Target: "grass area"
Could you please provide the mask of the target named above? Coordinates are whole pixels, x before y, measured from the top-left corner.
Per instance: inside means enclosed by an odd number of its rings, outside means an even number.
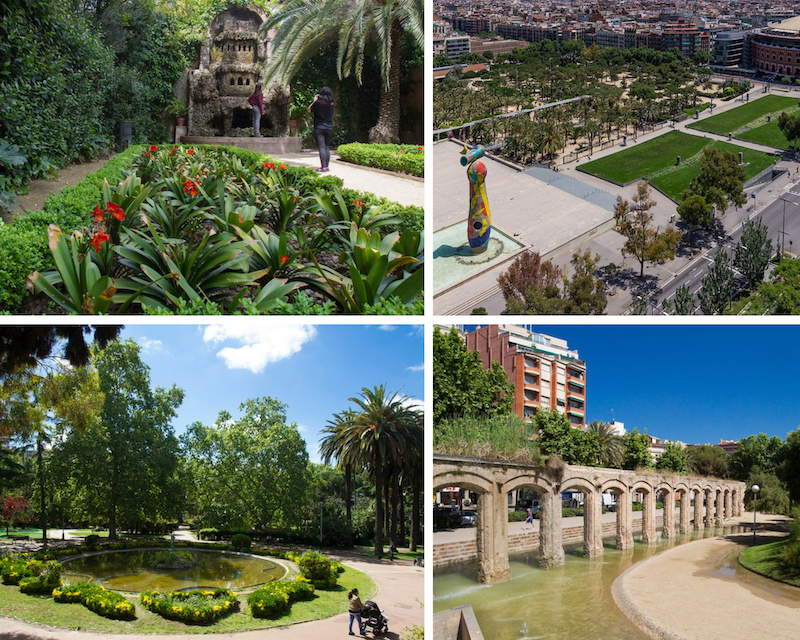
[[[165,619],[149,611],[134,597],[128,598],[136,605],[136,619],[129,621],[110,620],[93,613],[80,604],[58,604],[50,597],[23,595],[16,586],[0,585],[0,614],[28,622],[60,628],[79,629],[83,631],[107,634],[112,633],[193,633],[202,634],[243,631],[278,627],[300,622],[330,617],[347,610],[347,591],[358,587],[362,601],[374,597],[377,591],[375,583],[363,572],[347,567],[339,577],[339,586],[333,591],[316,591],[314,598],[308,601],[294,602],[288,614],[274,620],[253,618],[246,606],[246,596],[239,596],[240,611],[207,626],[195,626]]]
[[[792,146],[780,130],[776,118],[772,121],[750,130],[737,134],[739,138],[780,149],[789,150]]]
[[[674,201],[679,202],[681,193],[688,188],[690,183],[700,172],[700,163],[696,161],[686,162],[698,153],[708,144],[731,152],[738,157],[738,153],[742,151],[744,160],[748,164],[745,168],[746,178],[751,178],[774,163],[777,158],[769,154],[721,141],[715,141],[679,131],[672,131],[663,135],[636,146],[582,165],[581,169],[599,177],[620,183],[626,183],[639,178],[645,178]],[[675,158],[680,155],[683,161],[681,167],[675,167]]]
[[[536,443],[532,438],[531,426],[515,415],[490,417],[466,416],[441,420],[434,432],[434,451],[439,453],[539,463],[543,462]]]
[[[703,147],[711,141],[707,139],[678,131],[671,131],[666,134],[602,158],[580,165],[582,170],[602,178],[623,184],[644,177],[648,177],[657,172],[675,165],[677,155],[681,156],[682,160],[686,160],[700,152]]]
[[[797,98],[784,97],[773,95],[768,95],[764,97],[725,112],[690,125],[689,128],[725,135],[751,123],[759,118],[788,108],[797,106],[798,102]]]
[[[774,542],[750,547],[740,552],[739,557],[740,564],[750,570],[773,579],[800,587],[800,575],[786,571],[780,557],[782,550],[792,541],[787,538]]]
[[[424,558],[424,548],[420,545],[417,552],[399,551],[395,554],[395,559],[399,559],[412,561],[418,558]],[[359,551],[359,555],[362,555],[366,557],[372,557],[372,553],[373,547],[364,545],[355,545],[355,549]],[[385,548],[385,558],[388,559],[388,547]]]

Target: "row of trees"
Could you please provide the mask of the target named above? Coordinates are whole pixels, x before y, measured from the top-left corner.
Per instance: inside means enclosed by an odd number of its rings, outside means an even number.
[[[270,397],[250,399],[240,405],[238,419],[223,411],[212,426],[196,422],[178,439],[171,424],[185,396],[181,388],[153,388],[137,343],[110,339],[105,347],[83,355],[86,344],[78,327],[72,363],[62,359],[56,330],[40,336],[34,328],[26,351],[24,327],[1,331],[2,422],[7,442],[21,445],[18,450],[0,447],[0,474],[4,496],[3,513],[8,526],[35,516],[46,540],[49,522],[108,526],[110,539],[116,539],[122,530],[134,533],[163,533],[166,528],[186,519],[201,527],[264,532],[279,529],[300,539],[315,540],[320,503],[326,514],[324,544],[346,546],[358,540],[374,540],[376,555],[382,552],[385,531],[397,545],[410,533],[413,548],[421,541],[420,503],[423,441],[421,413],[408,405],[408,399],[378,386],[350,399],[356,406],[334,417],[324,444],[325,463],[335,458],[339,468],[310,463],[304,442],[295,424],[287,422],[286,405]],[[98,338],[116,338],[119,329],[100,330]]]

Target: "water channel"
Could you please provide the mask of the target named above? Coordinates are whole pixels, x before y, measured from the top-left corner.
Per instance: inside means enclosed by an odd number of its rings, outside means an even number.
[[[637,541],[633,549],[622,551],[615,549],[613,540],[605,540],[604,555],[590,559],[584,558],[580,547],[566,547],[565,566],[545,570],[538,567],[538,552],[511,555],[509,559],[513,578],[509,581],[492,585],[483,585],[477,582],[477,561],[436,568],[434,572],[434,613],[470,603],[486,639],[498,640],[649,640],[617,608],[611,595],[611,586],[615,579],[633,564],[667,549],[691,541],[737,531],[741,527],[726,527],[660,540],[657,544],[647,545]],[[721,578],[730,579],[731,571],[751,573],[729,561],[718,569]]]

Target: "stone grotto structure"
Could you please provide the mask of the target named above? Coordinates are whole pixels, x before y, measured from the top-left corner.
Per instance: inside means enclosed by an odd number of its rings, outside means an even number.
[[[273,84],[263,87],[264,109],[261,120],[261,137],[257,139],[253,136],[253,112],[247,100],[262,77],[264,68],[270,56],[274,30],[263,40],[258,33],[267,16],[261,8],[252,4],[248,6],[232,6],[216,16],[210,25],[206,42],[201,48],[199,68],[190,70],[188,76],[188,134],[180,137],[182,143],[228,144],[264,152],[289,152],[302,150],[300,137],[289,137],[289,113],[291,98],[288,88]]]

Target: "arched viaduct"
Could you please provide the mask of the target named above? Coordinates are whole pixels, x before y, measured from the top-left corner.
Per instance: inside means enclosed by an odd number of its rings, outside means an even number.
[[[619,550],[633,547],[632,516],[634,494],[642,494],[642,542],[656,543],[656,497],[662,493],[664,502],[662,536],[667,538],[708,527],[721,526],[724,519],[743,513],[744,483],[707,478],[567,465],[561,470],[553,471],[529,464],[434,454],[433,471],[433,491],[448,486],[458,486],[479,494],[476,540],[480,582],[491,583],[508,579],[511,575],[508,558],[508,493],[518,489],[532,489],[540,495],[539,549],[541,567],[551,567],[563,564],[561,492],[578,490],[584,494],[584,523],[583,546],[586,558],[603,554],[602,523],[602,493],[616,493],[616,545]],[[679,519],[675,521],[676,493],[680,500]]]

